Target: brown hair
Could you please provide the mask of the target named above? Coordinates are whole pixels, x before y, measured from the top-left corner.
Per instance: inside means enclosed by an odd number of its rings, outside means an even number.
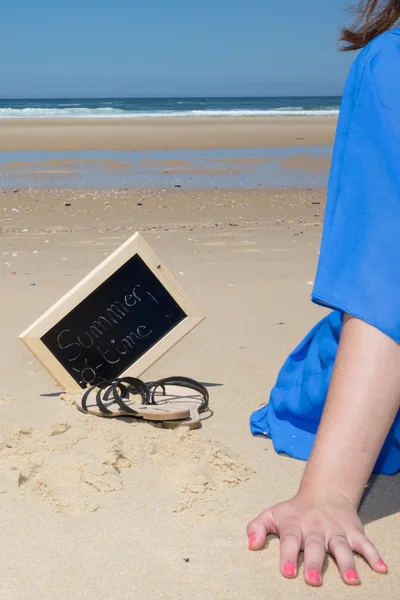
[[[340,40],[343,44],[341,49],[345,51],[358,50],[366,46],[372,40],[379,35],[392,28],[400,18],[400,0],[362,0],[356,8],[356,18],[354,23],[348,28],[343,28],[341,34]]]

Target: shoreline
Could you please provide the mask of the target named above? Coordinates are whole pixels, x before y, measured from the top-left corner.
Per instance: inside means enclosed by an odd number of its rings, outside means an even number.
[[[327,146],[333,145],[337,121],[337,117],[306,117],[211,117],[121,118],[52,118],[0,119],[0,152],[9,151],[42,150],[62,151],[95,150],[122,150],[127,151],[220,148],[249,148]]]

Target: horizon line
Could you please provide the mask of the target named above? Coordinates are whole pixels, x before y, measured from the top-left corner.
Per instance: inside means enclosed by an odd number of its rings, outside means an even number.
[[[167,99],[171,100],[198,99],[208,99],[212,100],[217,99],[251,99],[274,98],[340,98],[343,94],[325,94],[301,95],[291,94],[287,95],[281,94],[275,94],[273,95],[253,95],[249,96],[245,95],[238,95],[224,96],[220,95],[216,96],[208,95],[201,96],[197,95],[171,96],[57,96],[40,96],[0,97],[0,101],[11,100],[26,100],[30,101],[39,100],[118,100],[152,100],[156,99],[160,100]]]

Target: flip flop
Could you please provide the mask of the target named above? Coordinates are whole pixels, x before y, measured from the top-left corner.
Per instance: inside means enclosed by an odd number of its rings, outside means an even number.
[[[202,425],[201,419],[198,407],[194,405],[190,407],[190,414],[189,418],[173,421],[163,421],[162,426],[165,429],[177,429],[182,427],[186,427],[191,430],[200,429]]]
[[[181,420],[167,421],[163,422],[163,428],[170,429],[176,429],[184,426],[190,429],[198,429],[202,427],[200,414],[208,410],[209,404],[209,394],[207,388],[202,384],[190,378],[179,376],[175,376],[166,378],[147,384],[150,395],[150,403],[155,404],[156,402],[155,397],[158,390],[161,388],[163,396],[166,396],[166,387],[170,386],[186,388],[196,391],[201,395],[202,400],[200,404],[191,402],[189,408],[190,412],[190,416]]]
[[[84,413],[107,418],[126,417],[131,417],[160,422],[167,421],[180,420],[190,418],[190,409],[185,406],[178,408],[171,405],[158,406],[151,398],[150,391],[148,387],[139,379],[127,377],[105,381],[86,390],[84,394],[76,399],[76,405],[79,410]],[[134,407],[126,402],[130,400],[132,396],[137,396],[138,394],[141,398],[141,404],[135,403]],[[89,406],[88,403],[90,396],[94,396],[97,404]]]

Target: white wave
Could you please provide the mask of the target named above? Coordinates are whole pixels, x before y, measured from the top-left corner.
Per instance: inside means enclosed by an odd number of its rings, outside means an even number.
[[[119,113],[123,116],[124,112],[113,108],[99,108],[95,109],[91,108],[76,108],[67,107],[63,108],[26,108],[22,109],[2,108],[0,110],[0,118],[41,118],[50,117],[48,118],[63,117],[67,118],[76,117],[104,117],[121,116]]]
[[[334,116],[338,115],[339,111],[335,109],[326,109],[310,110],[301,108],[287,107],[272,109],[259,110],[255,109],[217,110],[210,109],[202,110],[178,111],[141,112],[127,111],[108,107],[98,108],[26,108],[22,109],[0,108],[0,119],[3,118],[145,118],[178,117],[243,117],[266,116]]]

